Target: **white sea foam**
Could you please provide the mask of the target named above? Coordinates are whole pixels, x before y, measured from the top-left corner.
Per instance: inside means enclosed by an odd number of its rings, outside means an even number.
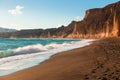
[[[14,54],[29,54],[27,53],[31,54],[29,53],[35,53],[47,50],[44,46],[40,44],[35,44],[37,45],[33,45],[22,47],[20,47],[14,50]]]
[[[50,44],[44,46],[40,44],[32,45],[18,48],[12,51],[14,52],[14,56],[11,56],[3,58],[0,59],[0,76],[2,76],[10,74],[17,71],[21,70],[37,65],[42,62],[48,59],[53,55],[55,54],[63,51],[67,51],[73,49],[78,48],[89,45],[91,41],[94,41],[92,40],[82,40],[80,41],[68,43],[58,44],[54,43]]]

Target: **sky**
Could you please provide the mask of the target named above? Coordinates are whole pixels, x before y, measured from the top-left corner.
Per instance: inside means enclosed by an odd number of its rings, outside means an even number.
[[[0,27],[14,29],[20,30],[23,29],[37,29],[44,28],[42,29],[51,28],[56,28],[62,26],[60,25],[64,25],[67,26],[70,22],[74,20],[77,21],[82,20],[85,15],[85,11],[92,8],[101,8],[109,4],[119,1],[120,0],[0,0]]]

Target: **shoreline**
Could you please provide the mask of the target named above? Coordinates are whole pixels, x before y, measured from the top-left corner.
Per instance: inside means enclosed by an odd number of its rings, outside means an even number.
[[[75,42],[75,44],[73,45],[73,42],[71,43],[72,45],[70,45],[70,47],[66,45],[66,47],[65,47],[67,49],[61,48],[61,50],[55,49],[59,51],[54,51],[53,49],[52,51],[49,51],[50,54],[48,54],[48,57],[47,54],[45,54],[47,57],[45,59],[35,62],[35,64],[34,64],[33,65],[31,64],[31,66],[28,67],[25,67],[25,68],[19,70],[13,70],[13,71],[12,70],[9,70],[4,72],[5,71],[1,72],[0,77],[2,77],[2,76],[7,76],[7,75],[13,74],[20,71],[25,70],[25,69],[31,68],[31,67],[34,67],[43,63],[50,59],[53,56],[58,54],[64,52],[70,51],[82,47],[89,45],[92,43],[92,41],[96,41],[92,39],[82,39],[82,40],[78,41]],[[22,58],[22,56],[24,56],[24,55],[20,55],[20,57],[19,57],[19,55],[18,56],[12,56],[1,60],[1,61],[5,62],[5,61],[9,60],[9,58],[11,59],[14,59],[14,58],[17,59],[17,57],[20,58],[21,57]],[[33,55],[38,55],[39,56],[38,54],[33,54]],[[76,45],[76,44],[79,44],[79,45]],[[1,67],[1,70],[2,70],[2,67]],[[5,68],[7,70],[7,68]],[[17,63],[16,66],[17,66]],[[52,52],[54,52],[52,53]],[[36,63],[38,63],[36,64]],[[26,66],[28,66],[26,65]],[[4,69],[4,67],[3,68]],[[72,45],[73,45],[73,46]],[[32,59],[32,58],[31,58]],[[19,61],[19,60],[18,60]],[[10,65],[11,66],[11,65]],[[14,65],[15,66],[15,65]],[[24,65],[25,66],[25,65]],[[6,67],[6,66],[5,66]],[[9,67],[8,68],[9,68]],[[7,73],[7,74],[6,74]]]
[[[87,80],[85,79],[92,80],[96,80],[100,79],[100,80],[104,79],[108,79],[108,80],[113,78],[118,79],[120,79],[120,66],[119,62],[120,58],[119,59],[120,55],[120,38],[108,38],[106,39],[98,40],[93,42],[93,44],[83,47],[81,47],[81,48],[68,51],[62,52],[53,56],[48,60],[37,66],[20,71],[13,74],[1,77],[0,76],[0,80]],[[115,51],[110,51],[113,49]],[[112,53],[115,52],[116,52],[116,54]],[[114,74],[111,73],[114,72]],[[112,64],[111,62],[112,60]],[[110,75],[112,76],[109,76]]]

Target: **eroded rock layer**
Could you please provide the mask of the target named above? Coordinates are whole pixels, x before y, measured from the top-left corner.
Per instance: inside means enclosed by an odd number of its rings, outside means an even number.
[[[43,30],[44,29],[23,30],[15,32],[7,33],[0,33],[0,37],[7,37],[24,38],[24,37],[31,38],[96,38],[113,37],[119,37],[120,35],[120,0],[119,2],[112,4],[109,5],[103,8],[99,8],[91,9],[86,11],[86,14],[83,20],[81,21],[73,21],[67,26],[62,26],[58,28],[54,28]]]

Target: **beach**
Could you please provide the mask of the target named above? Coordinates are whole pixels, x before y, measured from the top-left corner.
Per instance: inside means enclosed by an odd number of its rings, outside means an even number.
[[[0,80],[119,80],[120,78],[120,42],[120,38],[105,38],[107,39],[102,39],[95,41],[90,45],[88,45],[84,47],[68,51],[62,52],[53,56],[49,59],[39,65],[14,73],[6,76],[0,77]]]
[[[17,0],[1,0],[0,3],[1,12],[0,37],[0,80],[120,80],[120,0],[108,0],[104,1],[100,0],[98,1],[93,0],[85,2],[80,0],[51,0],[39,0],[35,1],[31,0]]]
[[[26,39],[20,38],[22,39],[3,39],[0,43],[1,44],[0,47],[4,48],[3,49],[2,51],[1,49],[0,58],[0,77],[3,76],[7,75],[23,70],[40,64],[41,63],[42,63],[47,60],[52,56],[61,52],[67,51],[82,47],[86,46],[91,44],[91,40],[92,41],[94,40],[88,39],[75,40],[69,39],[71,40],[63,39]]]

